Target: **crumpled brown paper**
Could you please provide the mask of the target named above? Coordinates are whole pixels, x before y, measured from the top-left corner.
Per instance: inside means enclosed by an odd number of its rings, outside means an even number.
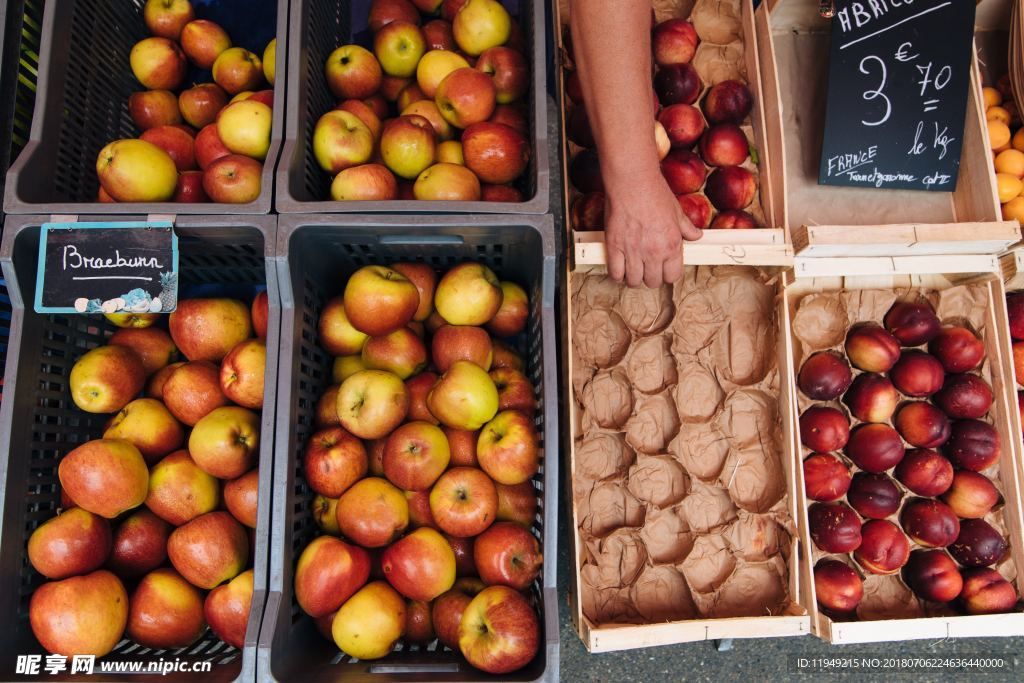
[[[639,532],[651,561],[655,564],[668,564],[680,562],[686,558],[694,543],[694,538],[679,508],[667,508],[660,510],[653,510],[647,516],[643,527]]]
[[[676,383],[678,378],[675,360],[672,356],[669,340],[662,336],[652,336],[637,340],[628,355],[627,362],[627,373],[637,391],[649,394],[657,393],[669,386]]]
[[[658,290],[629,290],[604,278],[586,277],[572,286],[574,307],[610,305],[603,320],[621,332],[613,312],[629,331],[624,349],[603,332],[586,335],[587,346],[573,349],[579,427],[574,455],[573,492],[583,552],[581,573],[584,612],[594,625],[733,616],[747,610],[750,615],[774,614],[792,606],[787,591],[792,527],[786,503],[786,476],[779,459],[782,447],[777,360],[776,283],[759,269],[739,266],[687,267],[681,284]],[[579,314],[591,327],[599,317]]]
[[[691,619],[699,615],[684,578],[674,567],[663,566],[648,567],[632,586],[630,593],[630,597],[639,615],[648,623],[653,623]]]
[[[719,535],[705,535],[699,537],[695,542],[690,552],[681,567],[694,591],[701,593],[710,593],[718,590],[735,569],[736,563],[735,555],[731,551],[723,536]]]
[[[583,314],[577,319],[574,330],[574,347],[583,362],[601,368],[606,368],[614,365],[621,361],[629,347],[631,340],[631,334],[618,312],[595,308]]]
[[[633,411],[634,402],[631,384],[625,372],[618,368],[599,371],[583,390],[583,400],[585,411],[599,426],[609,429],[616,429],[625,425]]]
[[[697,0],[690,15],[690,20],[693,24],[701,41],[710,43],[725,44],[741,39],[742,35],[740,10],[736,5],[735,0]]]
[[[664,392],[653,396],[643,396],[636,401],[634,414],[625,426],[627,443],[640,453],[655,454],[665,452],[669,442],[675,437],[679,427],[679,420],[675,404],[670,392]]]
[[[672,289],[670,285],[665,285],[651,290],[645,287],[625,288],[621,292],[618,310],[627,326],[639,335],[647,335],[662,331],[671,321],[674,314],[674,307],[672,301]]]
[[[576,466],[575,475],[592,483],[605,478],[624,474],[636,458],[635,454],[625,442],[622,434],[598,432],[589,434],[576,444]]]
[[[627,479],[627,488],[639,501],[660,508],[664,508],[680,502],[686,494],[689,483],[685,471],[677,461],[666,455],[640,455],[634,465],[630,468]]]
[[[721,471],[729,454],[729,442],[713,423],[701,423],[681,424],[680,432],[670,445],[669,450],[681,463],[691,476],[707,483],[716,479]]]

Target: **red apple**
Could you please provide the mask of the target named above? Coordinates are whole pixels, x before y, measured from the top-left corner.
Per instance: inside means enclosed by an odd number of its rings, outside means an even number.
[[[215,202],[241,204],[255,202],[261,191],[261,179],[263,167],[261,163],[247,156],[232,154],[215,161],[206,168],[203,185],[206,194]]]
[[[448,443],[443,431],[435,425],[427,422],[409,422],[396,429],[387,439],[383,456],[383,466],[385,477],[395,485],[407,491],[422,491],[430,488],[438,479],[448,466],[450,459],[450,453]]]
[[[513,128],[499,123],[493,123],[485,121],[468,125],[462,136],[463,152],[466,166],[478,176],[482,182],[499,184],[512,182],[526,170],[530,157],[530,148],[525,136]]]
[[[178,98],[168,90],[150,90],[137,92],[130,95],[128,102],[129,114],[136,126],[143,131],[159,126],[181,124],[182,116],[179,106]]]
[[[362,442],[339,425],[317,431],[309,438],[303,458],[304,473],[308,484],[313,491],[329,498],[337,499],[353,484],[366,475],[368,466],[367,452]]]
[[[500,521],[493,524],[476,538],[474,545],[474,559],[481,579],[488,585],[504,585],[520,590],[526,590],[539,576],[543,562],[540,545],[528,528],[514,522],[504,522]]]
[[[431,601],[452,588],[456,578],[455,555],[446,539],[432,528],[422,527],[413,531],[387,548],[382,555],[382,568],[389,583],[406,598],[414,600]]]
[[[295,596],[300,608],[314,618],[336,611],[345,601],[365,584],[369,577],[370,569],[370,558],[365,550],[330,536],[321,536],[314,539],[302,550],[295,568],[294,582]]]
[[[487,48],[478,58],[475,68],[491,76],[495,86],[497,103],[510,103],[520,99],[527,91],[529,84],[529,70],[525,59],[521,53],[508,47],[498,47]]]
[[[199,167],[205,171],[216,161],[231,154],[220,138],[215,124],[210,124],[203,128],[196,137],[194,143],[195,157]]]
[[[493,523],[497,512],[497,494],[494,483],[482,470],[468,467],[455,467],[444,473],[435,483],[430,495],[430,507],[435,520],[440,528],[447,533],[455,536],[466,537],[478,535]]]
[[[479,593],[466,608],[459,627],[459,648],[472,666],[491,674],[504,674],[520,669],[534,658],[540,645],[540,626],[536,612],[524,596],[515,590],[506,586],[490,586]]]

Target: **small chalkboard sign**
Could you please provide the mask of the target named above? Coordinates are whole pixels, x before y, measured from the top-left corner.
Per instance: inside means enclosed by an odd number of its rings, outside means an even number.
[[[43,225],[40,234],[35,304],[38,313],[82,313],[171,312],[176,308],[178,285],[178,248],[177,237],[169,220],[149,222],[80,223],[48,223]]]
[[[836,0],[836,13],[832,21],[832,38],[826,122],[819,174],[819,184],[952,192],[956,188],[959,169],[970,76],[976,0]]]

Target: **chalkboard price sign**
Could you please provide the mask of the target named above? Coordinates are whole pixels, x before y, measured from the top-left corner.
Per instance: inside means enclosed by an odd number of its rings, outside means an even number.
[[[148,222],[78,223],[48,223],[43,225],[40,235],[35,304],[38,313],[117,313],[170,312],[176,309],[178,284],[178,250],[177,237],[169,221]]]
[[[957,185],[970,75],[976,0],[836,0],[836,13],[832,21],[832,38],[826,123],[819,174],[819,184],[952,192]]]

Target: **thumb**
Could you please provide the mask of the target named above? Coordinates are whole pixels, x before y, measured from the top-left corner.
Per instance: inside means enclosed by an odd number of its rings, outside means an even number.
[[[703,235],[703,231],[694,226],[690,219],[680,210],[677,223],[683,238],[688,241],[695,241],[700,239]]]

